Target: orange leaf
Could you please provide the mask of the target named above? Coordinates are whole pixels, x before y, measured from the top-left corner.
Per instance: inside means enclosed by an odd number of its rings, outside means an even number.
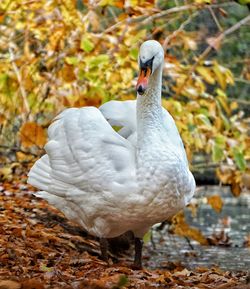
[[[67,82],[73,82],[76,78],[74,71],[74,66],[70,65],[69,65],[65,63],[61,71],[62,78]]]
[[[218,213],[220,213],[222,209],[223,205],[223,202],[220,196],[218,195],[215,195],[211,196],[207,198],[209,206],[210,204],[212,208]]]
[[[36,146],[42,147],[45,145],[46,141],[46,134],[43,128],[38,124],[34,122],[28,122],[24,124],[23,124],[19,132],[21,142],[24,147],[30,147],[35,145]]]

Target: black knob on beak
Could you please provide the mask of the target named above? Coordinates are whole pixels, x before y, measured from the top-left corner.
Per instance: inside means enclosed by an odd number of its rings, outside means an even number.
[[[145,87],[144,89],[142,85],[139,85],[137,88],[137,92],[141,95],[143,95],[145,91]]]

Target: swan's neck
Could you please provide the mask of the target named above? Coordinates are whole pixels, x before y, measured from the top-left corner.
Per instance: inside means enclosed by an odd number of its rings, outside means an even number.
[[[162,75],[162,66],[154,71],[153,75],[151,75],[149,80],[148,87],[145,94],[141,95],[137,94],[137,131],[138,147],[142,143],[158,135],[162,128],[162,118],[161,97]]]

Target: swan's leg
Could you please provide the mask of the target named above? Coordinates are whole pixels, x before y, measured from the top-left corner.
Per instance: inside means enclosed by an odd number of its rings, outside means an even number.
[[[135,245],[135,255],[133,267],[136,269],[141,269],[142,267],[142,253],[143,241],[139,238],[135,237],[134,243]]]
[[[108,242],[106,238],[100,238],[100,247],[102,261],[103,260],[107,262],[108,262]]]

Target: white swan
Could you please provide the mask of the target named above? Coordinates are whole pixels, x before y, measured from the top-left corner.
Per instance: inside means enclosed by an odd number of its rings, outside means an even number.
[[[104,239],[118,236],[128,231],[132,231],[135,236],[135,267],[141,267],[141,256],[142,244],[141,239],[151,226],[167,219],[175,214],[186,205],[194,194],[195,186],[195,181],[189,169],[185,151],[179,134],[173,119],[167,111],[161,107],[161,93],[162,71],[164,60],[164,50],[157,41],[150,40],[143,43],[140,48],[139,58],[140,74],[137,85],[137,101],[111,101],[103,105],[98,109],[94,107],[72,108],[65,110],[57,117],[48,129],[49,140],[45,147],[47,154],[36,162],[29,173],[28,182],[41,190],[36,195],[45,199],[64,213],[66,217],[76,222],[90,233],[100,238],[102,255],[107,260],[107,254]],[[117,125],[123,128],[117,133],[110,125]]]

